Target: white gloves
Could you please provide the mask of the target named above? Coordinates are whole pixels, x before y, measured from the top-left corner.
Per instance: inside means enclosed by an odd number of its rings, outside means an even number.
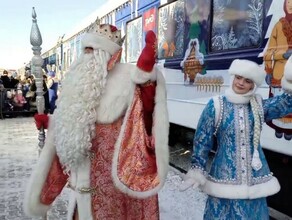
[[[193,187],[193,189],[197,188],[199,185],[198,181],[197,183],[196,180],[192,179],[187,179],[185,180],[184,181],[180,186],[179,189],[180,191],[184,191],[191,187]]]
[[[185,176],[184,181],[180,186],[179,189],[180,191],[184,191],[191,187],[195,188],[194,189],[201,185],[204,185],[206,181],[206,177],[203,175],[201,170],[197,169],[190,169]]]

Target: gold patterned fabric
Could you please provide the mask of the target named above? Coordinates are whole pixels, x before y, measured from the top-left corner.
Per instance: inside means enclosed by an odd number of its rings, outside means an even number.
[[[117,140],[121,127],[123,119],[122,118],[111,124],[100,124],[96,126],[96,137],[93,141],[92,151],[93,155],[91,163],[91,173],[90,177],[91,185],[96,190],[92,194],[92,202],[93,218],[97,220],[155,220],[159,219],[158,197],[157,195],[144,199],[138,199],[130,197],[116,189],[113,183],[111,174],[113,154],[114,154],[114,146]],[[145,178],[142,175],[141,180]],[[136,137],[138,140],[140,137]]]
[[[154,141],[152,140],[152,136],[148,136],[146,131],[145,126],[143,115],[143,104],[141,98],[141,92],[138,86],[135,91],[134,98],[129,114],[129,118],[126,122],[125,130],[123,132],[123,138],[120,147],[118,161],[118,177],[121,182],[130,189],[134,191],[143,192],[148,191],[155,188],[159,183],[154,146]]]

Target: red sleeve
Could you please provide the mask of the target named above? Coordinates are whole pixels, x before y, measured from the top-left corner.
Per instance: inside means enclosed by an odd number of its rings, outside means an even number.
[[[41,199],[40,197],[41,203],[42,203],[46,205],[50,205],[56,198],[59,195],[66,184],[67,183],[68,175],[64,174],[58,157],[56,154],[52,163],[51,167],[45,182],[41,193]]]
[[[140,86],[141,93],[141,97],[143,104],[143,113],[145,126],[147,134],[150,136],[152,135],[153,114],[155,103],[155,98],[156,82],[148,82]]]

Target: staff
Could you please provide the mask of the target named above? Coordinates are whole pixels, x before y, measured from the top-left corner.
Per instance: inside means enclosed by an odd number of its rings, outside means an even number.
[[[37,128],[38,128],[39,132],[38,138],[39,142],[38,146],[40,151],[43,147],[45,142],[45,133],[44,129],[47,127],[48,119],[47,115],[44,114],[44,108],[43,85],[43,77],[42,70],[43,60],[41,56],[41,49],[42,39],[40,31],[37,24],[37,20],[36,18],[37,16],[34,7],[32,9],[32,25],[30,37],[30,42],[33,47],[32,48],[34,56],[33,56],[31,61],[32,67],[32,73],[33,73],[35,77],[36,88],[36,94],[37,114],[34,116]]]

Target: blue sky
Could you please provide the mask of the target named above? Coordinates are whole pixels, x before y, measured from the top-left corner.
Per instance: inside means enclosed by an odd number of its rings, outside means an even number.
[[[30,42],[30,34],[32,23],[32,7],[35,7],[37,18],[37,22],[42,35],[43,44],[42,45],[42,53],[54,46],[59,37],[73,29],[76,25],[106,2],[107,0],[38,0],[1,0],[0,6],[1,10],[0,17],[0,68],[11,69],[19,69],[24,63],[29,61],[33,55]]]

